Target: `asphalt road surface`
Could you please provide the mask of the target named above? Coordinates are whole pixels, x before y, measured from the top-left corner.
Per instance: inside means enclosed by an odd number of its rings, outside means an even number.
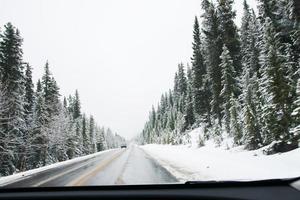
[[[136,145],[132,145],[125,149],[116,149],[99,155],[93,158],[66,165],[53,168],[34,174],[29,177],[10,184],[3,187],[41,187],[64,186],[76,186],[99,185],[111,185],[134,184],[154,184],[173,183],[178,182],[175,177],[153,159],[140,148]]]

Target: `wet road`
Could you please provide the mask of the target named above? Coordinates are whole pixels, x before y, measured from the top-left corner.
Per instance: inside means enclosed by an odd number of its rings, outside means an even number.
[[[176,178],[160,165],[140,148],[136,145],[132,145],[126,149],[117,149],[104,153],[92,158],[75,163],[50,169],[45,171],[34,174],[29,177],[5,186],[3,187],[36,187],[40,186],[44,187],[59,186],[105,185],[138,184],[149,184],[172,183],[177,182]]]

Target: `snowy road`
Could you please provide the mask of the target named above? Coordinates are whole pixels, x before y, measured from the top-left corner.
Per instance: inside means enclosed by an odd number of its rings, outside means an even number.
[[[126,184],[137,184],[172,183],[177,182],[176,178],[154,160],[141,149],[137,146],[133,145],[125,149],[118,149],[103,153],[95,157],[67,165],[57,167],[34,174],[29,177],[10,184],[3,187],[21,187],[46,186],[44,187],[53,186],[70,186],[93,185],[103,185]]]

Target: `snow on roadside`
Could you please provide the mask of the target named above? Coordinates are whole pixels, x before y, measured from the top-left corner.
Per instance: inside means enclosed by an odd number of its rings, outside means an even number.
[[[191,145],[161,145],[153,144],[141,146],[146,152],[155,159],[181,181],[196,180],[256,180],[261,179],[284,178],[300,176],[300,148],[285,153],[270,155],[265,155],[262,153],[263,149],[252,151],[243,150],[243,147],[237,147],[228,149],[228,145],[231,143],[230,139],[226,139],[219,148],[211,141],[207,141],[204,147],[198,148],[198,138],[202,131],[201,129],[197,129],[191,132]]]
[[[26,171],[3,177],[0,177],[0,186],[3,186],[29,177],[37,173],[45,171],[53,168],[60,167],[66,165],[68,165],[85,160],[93,158],[97,156],[113,150],[114,149],[109,149],[111,150],[107,150],[99,152],[85,156],[79,157],[65,161],[60,162],[52,164],[42,167]]]

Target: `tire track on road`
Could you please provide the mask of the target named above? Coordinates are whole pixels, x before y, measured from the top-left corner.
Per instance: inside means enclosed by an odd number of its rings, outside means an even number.
[[[102,161],[91,171],[87,173],[83,174],[78,178],[68,183],[66,186],[80,186],[85,185],[85,184],[90,178],[94,176],[109,165],[110,164],[116,159],[122,155],[125,151],[124,150],[115,154],[111,157]]]

